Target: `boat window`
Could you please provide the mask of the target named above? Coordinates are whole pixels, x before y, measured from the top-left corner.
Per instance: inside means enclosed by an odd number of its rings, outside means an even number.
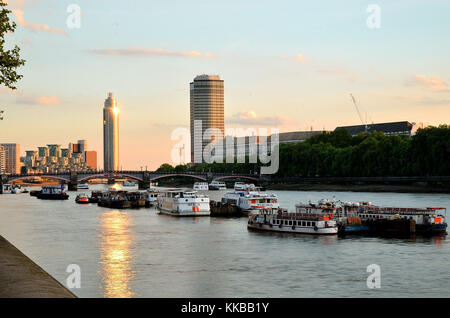
[[[311,226],[311,222],[309,221],[307,221],[307,226],[310,227]]]
[[[315,222],[311,222],[313,227],[314,225],[315,227]]]

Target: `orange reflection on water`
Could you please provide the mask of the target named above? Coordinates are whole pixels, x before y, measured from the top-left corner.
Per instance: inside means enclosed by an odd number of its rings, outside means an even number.
[[[101,265],[100,274],[102,278],[105,297],[120,298],[132,297],[136,294],[130,289],[130,282],[135,274],[132,267],[134,260],[134,256],[131,251],[131,246],[134,242],[134,237],[131,228],[131,214],[127,213],[122,213],[117,210],[112,210],[102,214],[101,219]]]

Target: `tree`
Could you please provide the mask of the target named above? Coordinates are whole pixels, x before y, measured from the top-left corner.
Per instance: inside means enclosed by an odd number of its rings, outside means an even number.
[[[175,170],[173,166],[167,163],[162,164],[156,171],[159,172],[173,172]]]
[[[16,89],[17,88],[13,85],[24,76],[17,73],[17,69],[25,64],[25,60],[21,59],[19,54],[20,48],[16,45],[13,49],[7,50],[4,48],[5,40],[5,34],[14,32],[16,26],[16,22],[11,22],[8,14],[12,12],[6,8],[7,4],[0,0],[0,9],[1,7],[0,16],[0,84],[12,89]]]

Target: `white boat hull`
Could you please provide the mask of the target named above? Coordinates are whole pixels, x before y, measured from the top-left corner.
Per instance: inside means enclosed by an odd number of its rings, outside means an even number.
[[[305,234],[320,235],[337,235],[338,231],[337,227],[319,228],[316,231],[314,228],[310,227],[295,226],[295,227],[287,225],[273,225],[258,223],[254,223],[252,224],[248,224],[248,228],[251,229],[257,230],[274,232],[293,233]]]

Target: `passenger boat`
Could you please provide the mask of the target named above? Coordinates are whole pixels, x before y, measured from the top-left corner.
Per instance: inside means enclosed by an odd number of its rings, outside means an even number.
[[[125,180],[123,183],[123,186],[126,187],[133,187],[137,184],[134,182]]]
[[[305,212],[307,213],[288,212],[287,210],[278,208],[279,209],[263,209],[249,214],[248,227],[250,229],[273,232],[296,233],[304,234],[327,235],[336,235],[338,232],[338,227],[333,214],[331,213]]]
[[[223,197],[221,201],[224,204],[230,204],[238,206],[242,213],[247,214],[252,211],[258,210],[269,209],[278,209],[279,207],[278,199],[276,195],[271,193],[262,192],[255,188],[254,190],[242,191],[237,191],[226,193]]]
[[[225,182],[216,181],[212,181],[209,185],[209,190],[227,190]]]
[[[84,193],[80,193],[82,194],[78,194],[75,200],[76,203],[81,204],[88,204],[89,202],[89,197]]]
[[[159,194],[159,191],[153,190],[148,190],[146,191],[148,192],[144,193],[145,205],[147,207],[149,207],[157,204],[157,198]]]
[[[64,185],[63,185],[59,187],[57,186],[46,186],[42,187],[42,189],[41,193],[38,193],[37,196],[38,199],[51,200],[66,200],[70,197],[69,196],[64,190]]]
[[[254,188],[256,186],[253,184],[248,184],[241,182],[235,182],[234,186],[234,190],[239,191],[246,191],[246,190]]]
[[[207,182],[195,182],[193,186],[193,190],[196,191],[207,191],[209,190],[209,186]]]
[[[78,184],[77,188],[80,189],[89,189],[89,184],[87,183],[80,183],[82,184]]]
[[[209,197],[205,195],[199,195],[194,191],[190,191],[179,189],[171,189],[161,192],[157,199],[157,207],[161,214],[166,214],[176,216],[210,216],[210,210]]]
[[[103,192],[101,191],[92,191],[91,193],[91,197],[89,199],[89,203],[98,203],[99,199],[103,196]]]

